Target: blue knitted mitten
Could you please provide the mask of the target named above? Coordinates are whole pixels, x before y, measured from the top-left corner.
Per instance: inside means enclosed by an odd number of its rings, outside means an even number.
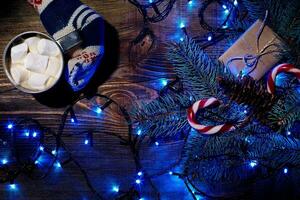
[[[82,90],[87,84],[94,74],[97,68],[100,64],[104,53],[104,21],[100,15],[90,8],[82,3],[78,0],[28,0],[37,10],[40,14],[40,18],[47,32],[57,41],[61,41],[62,46],[68,48],[68,45],[80,40],[81,38],[81,46],[75,51],[67,62],[67,66],[65,73],[68,82],[74,91]]]

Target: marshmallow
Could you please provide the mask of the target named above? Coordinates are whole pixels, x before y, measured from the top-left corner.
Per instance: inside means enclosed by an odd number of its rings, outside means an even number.
[[[28,71],[25,69],[21,67],[13,67],[10,69],[10,73],[13,79],[17,85],[19,85],[23,82],[27,80],[29,76],[29,71]]]
[[[46,84],[46,88],[47,88],[53,85],[54,83],[57,79],[52,77],[50,77],[47,82]]]
[[[35,73],[33,72],[29,78],[27,84],[28,82],[28,86],[34,89],[42,90],[45,89],[47,82],[49,78],[49,76],[44,74]]]
[[[38,43],[40,40],[40,38],[38,37],[31,37],[27,39],[26,38],[25,42],[28,46],[30,52],[37,53],[38,53],[37,48]]]
[[[52,56],[58,56],[60,54],[60,50],[55,42],[52,41],[47,39],[41,39],[38,43],[37,48],[39,53],[43,55]]]
[[[33,53],[30,52],[25,58],[24,63],[25,68],[31,71],[39,73],[45,73],[45,72],[47,68],[48,62],[48,56],[41,55]]]
[[[12,63],[11,66],[11,68],[20,68],[25,69],[24,66],[24,65],[17,63]]]
[[[11,59],[12,63],[23,63],[23,59],[24,59],[28,51],[28,45],[26,43],[22,43],[20,44],[15,46],[11,48]]]
[[[59,73],[62,68],[62,57],[60,49],[56,43],[48,39],[42,39],[38,37],[31,37],[26,39],[25,39],[24,43],[19,44],[11,48],[11,60],[10,73],[12,78],[16,84],[28,89],[33,90],[44,90],[50,87],[57,81],[59,77]]]
[[[59,75],[59,71],[61,68],[61,63],[59,59],[55,57],[50,57],[49,60],[46,72],[45,73],[50,76],[52,76],[56,78],[60,78],[58,77]]]

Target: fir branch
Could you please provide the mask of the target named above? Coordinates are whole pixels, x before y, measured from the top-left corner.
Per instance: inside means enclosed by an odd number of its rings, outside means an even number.
[[[189,128],[189,126],[186,120],[186,112],[185,107],[191,104],[188,96],[186,95],[175,94],[169,95],[171,94],[167,94],[156,99],[150,103],[145,105],[141,105],[140,107],[136,107],[131,113],[134,123],[137,123],[142,133],[154,137],[165,136],[169,136],[174,135],[181,131],[183,131]]]
[[[198,96],[198,99],[205,98],[213,96],[218,97],[218,89],[216,81],[216,77],[223,74],[223,66],[219,63],[214,63],[205,53],[200,47],[199,45],[195,43],[192,39],[186,38],[183,42],[179,43],[174,43],[170,45],[169,58],[173,65],[174,65],[174,69],[178,77],[183,81],[184,89],[190,91],[194,93]]]
[[[195,132],[192,132],[185,148],[186,154],[184,165],[184,173],[193,178],[194,184],[201,188],[202,183],[210,184],[207,186],[226,185],[231,184],[232,187],[252,184],[251,180],[255,181],[269,176],[271,172],[275,172],[286,166],[300,168],[300,141],[296,139],[284,137],[284,136],[274,133],[264,127],[251,125],[244,129],[237,132],[233,132],[219,136],[207,137]],[[255,160],[262,169],[253,174],[249,170],[249,162]]]
[[[284,132],[288,130],[292,127],[295,122],[300,120],[300,101],[299,92],[293,87],[292,87],[286,91],[285,92],[283,96],[273,105],[272,109],[267,115],[268,120],[271,125],[279,125],[280,127],[278,132]]]
[[[148,135],[157,137],[162,136],[169,136],[174,135],[181,131],[185,131],[189,126],[186,117],[186,109],[193,103],[201,98],[207,98],[213,96],[218,97],[219,93],[216,80],[217,76],[223,74],[223,65],[220,63],[214,63],[201,49],[192,39],[187,38],[182,43],[169,45],[169,59],[175,67],[175,71],[177,75],[183,83],[183,92],[176,94],[168,94],[161,96],[147,105],[142,105],[131,112],[134,120],[139,126],[143,133]]]

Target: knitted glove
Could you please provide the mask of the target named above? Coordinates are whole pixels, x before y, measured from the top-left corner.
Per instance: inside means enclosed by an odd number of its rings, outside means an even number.
[[[83,4],[78,0],[28,0],[29,3],[35,7],[40,15],[40,18],[47,32],[57,41],[62,41],[61,46],[68,49],[68,45],[80,40],[78,38],[82,40],[81,46],[69,59],[67,63],[68,66],[65,71],[66,79],[74,91],[82,90],[87,84],[94,74],[102,59],[104,52],[104,22],[101,16],[89,7]],[[67,40],[72,42],[65,43],[65,38],[69,38]]]

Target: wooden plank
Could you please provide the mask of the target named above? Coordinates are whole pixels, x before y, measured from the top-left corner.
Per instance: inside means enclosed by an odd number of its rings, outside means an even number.
[[[166,54],[165,42],[170,41],[178,31],[178,25],[180,17],[187,21],[189,34],[194,36],[206,33],[199,25],[197,14],[198,1],[192,10],[187,7],[186,1],[177,1],[170,15],[163,21],[150,26],[157,38],[155,48],[147,55],[147,59],[141,60],[134,64],[128,60],[130,42],[134,39],[143,27],[143,19],[135,7],[125,0],[107,0],[103,1],[89,0],[82,0],[100,13],[117,32],[120,42],[119,63],[117,68],[105,82],[98,87],[98,92],[108,96],[129,110],[136,104],[148,102],[157,97],[157,92],[160,88],[160,78],[174,78],[171,65],[166,61],[165,52]],[[123,120],[113,107],[103,112],[100,117],[82,109],[78,108],[77,112],[81,122],[75,126],[68,122],[65,133],[71,133],[92,127],[103,132],[95,137],[95,144],[93,148],[82,145],[83,138],[64,138],[71,151],[92,177],[92,181],[99,192],[104,194],[108,199],[112,199],[114,194],[110,191],[113,184],[117,184],[123,189],[128,189],[134,181],[136,171],[129,148],[120,144],[118,138],[104,135],[104,133],[113,133],[125,136],[128,130]],[[54,171],[47,179],[40,181],[33,181],[22,174],[17,180],[18,190],[14,192],[10,191],[6,185],[0,185],[0,199],[29,199],[33,200],[44,199],[81,199],[92,199],[92,195],[87,188],[81,175],[75,166],[71,164],[63,167],[61,171]],[[0,119],[2,126],[9,120],[24,116],[32,117],[40,121],[42,125],[57,130],[64,108],[51,108],[38,101],[31,95],[16,91],[0,95]],[[35,11],[23,0],[13,0],[0,7],[0,64],[2,60],[2,51],[10,39],[22,32],[32,30],[45,32]],[[151,173],[156,173],[178,160],[183,143],[179,142],[163,144],[159,147],[144,145],[141,151],[143,165]],[[166,199],[176,199],[180,196],[184,199],[190,198],[179,180],[170,189],[163,186],[174,180],[169,177],[160,177],[155,181],[158,188],[163,188],[162,195]],[[0,71],[0,91],[10,88],[12,87],[5,75],[1,64]],[[153,198],[153,192],[146,182],[142,187],[141,191],[145,197]],[[62,100],[63,96],[55,95],[50,98]],[[137,53],[144,51],[142,47],[138,47]],[[113,66],[107,65],[102,67],[106,70]]]

